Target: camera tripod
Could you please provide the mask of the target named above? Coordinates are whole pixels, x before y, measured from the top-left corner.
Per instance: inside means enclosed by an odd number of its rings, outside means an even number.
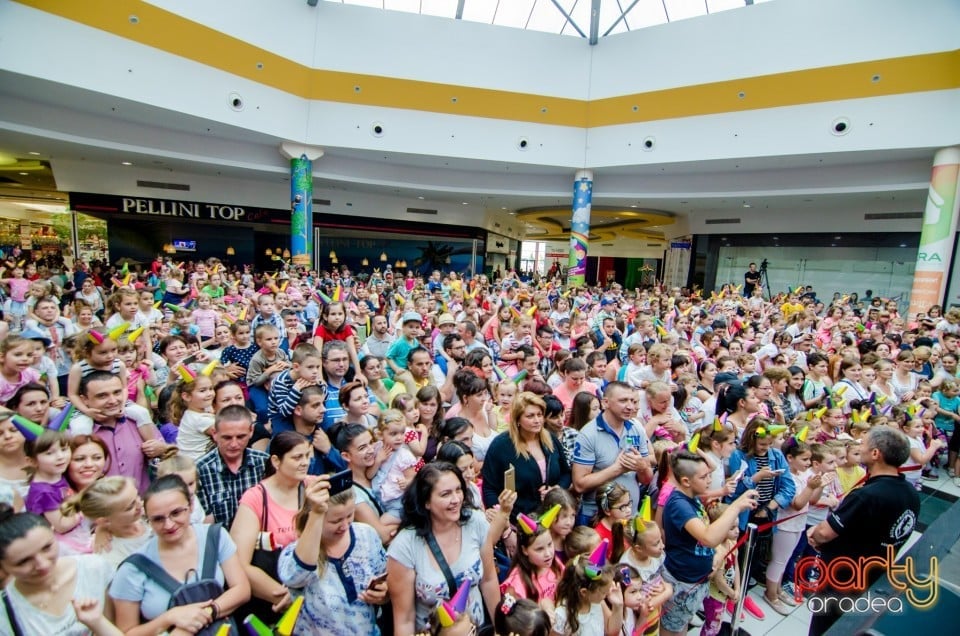
[[[768,271],[768,259],[764,258],[761,263],[759,268],[760,278],[760,283],[762,291],[762,296],[768,301],[772,299],[772,294],[769,282]]]

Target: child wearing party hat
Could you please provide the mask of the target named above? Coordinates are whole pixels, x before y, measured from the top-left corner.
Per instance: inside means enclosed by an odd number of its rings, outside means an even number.
[[[102,329],[91,329],[77,337],[73,355],[75,361],[69,373],[67,385],[67,397],[77,411],[70,423],[70,433],[75,435],[92,433],[94,421],[100,414],[86,406],[80,395],[80,385],[83,378],[97,371],[107,371],[119,377],[126,388],[129,381],[128,370],[117,354],[119,350],[118,341],[126,335],[128,324],[124,323],[107,332]],[[124,408],[124,415],[135,422],[142,440],[148,441],[159,438],[159,432],[154,424],[150,410],[128,400]],[[126,338],[135,335],[136,331]]]
[[[661,607],[673,596],[673,586],[663,580],[664,545],[662,532],[657,524],[652,521],[650,496],[646,496],[641,504],[638,514],[625,525],[626,537],[631,547],[620,557],[620,564],[630,566],[634,572],[624,580],[623,573],[619,577],[627,591],[633,583],[639,583],[643,599],[643,610],[626,633],[653,636],[659,633]],[[625,612],[625,621],[630,622],[635,617]]]
[[[714,559],[714,570],[710,577],[708,594],[703,603],[705,617],[700,636],[716,636],[720,633],[725,609],[729,604],[736,604],[742,591],[741,586],[738,555],[736,544],[739,534],[739,527],[734,523],[725,539],[717,548]],[[728,507],[726,504],[716,503],[708,509],[708,516],[712,523],[718,521]]]
[[[197,375],[189,367],[181,366],[177,368],[182,377],[174,391],[170,405],[171,421],[178,426],[177,447],[180,453],[196,462],[201,457],[212,449],[215,419],[212,409],[214,390],[210,375],[217,364],[214,360]]]
[[[741,514],[756,508],[757,491],[751,489],[742,493],[716,521],[710,522],[699,497],[707,493],[711,469],[704,458],[686,449],[678,449],[669,456],[675,487],[664,507],[663,524],[665,543],[664,580],[673,586],[674,594],[665,604],[661,618],[661,635],[686,634],[692,617],[701,606],[708,592],[708,578],[712,571],[715,548],[725,540]]]
[[[42,516],[48,521],[60,546],[60,555],[71,555],[89,553],[92,549],[91,532],[88,524],[84,524],[82,514],[63,514],[59,507],[74,493],[66,479],[66,473],[70,463],[71,453],[68,435],[63,432],[44,428],[15,414],[11,419],[26,439],[25,451],[32,469],[29,488],[24,501],[26,511]]]
[[[517,515],[518,537],[518,547],[511,570],[501,585],[501,592],[510,592],[517,598],[527,598],[539,602],[541,606],[551,612],[554,605],[557,587],[564,568],[556,557],[550,526],[555,522],[562,508],[561,504],[557,504],[538,518],[521,513]]]
[[[623,621],[623,593],[619,586],[612,586],[614,566],[599,566],[589,559],[581,556],[567,565],[557,590],[557,606],[554,612],[553,633],[565,636],[601,636],[605,634],[620,633]]]

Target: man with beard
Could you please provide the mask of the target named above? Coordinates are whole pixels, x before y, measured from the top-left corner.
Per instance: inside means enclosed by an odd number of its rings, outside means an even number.
[[[394,339],[388,332],[388,327],[387,318],[382,315],[374,315],[371,320],[371,332],[366,338],[360,351],[360,359],[370,354],[382,358],[384,358]]]
[[[466,345],[464,340],[458,333],[451,333],[444,337],[441,347],[441,352],[434,356],[434,363],[430,372],[432,383],[438,387],[444,401],[448,403],[453,401],[455,393],[453,382],[454,375],[461,367],[466,354]]]

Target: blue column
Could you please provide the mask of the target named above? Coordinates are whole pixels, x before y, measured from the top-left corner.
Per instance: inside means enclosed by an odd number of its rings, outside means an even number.
[[[291,239],[290,250],[292,265],[310,268],[314,267],[313,240],[313,226],[312,203],[313,198],[312,175],[312,162],[324,155],[323,149],[287,142],[280,145],[280,154],[290,160],[291,170],[290,177],[291,191],[290,195],[291,223]]]
[[[570,246],[567,277],[567,287],[584,287],[587,262],[587,254],[589,241],[590,219],[592,203],[593,173],[588,170],[579,170],[575,177],[571,226]]]
[[[312,201],[313,197],[312,178],[312,162],[304,153],[299,156],[291,159],[291,260],[294,266],[311,267],[313,258],[312,223]]]

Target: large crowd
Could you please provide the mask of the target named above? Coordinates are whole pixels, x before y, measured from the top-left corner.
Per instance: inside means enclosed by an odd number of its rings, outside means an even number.
[[[922,483],[944,471],[958,482],[960,387],[957,374],[960,309],[902,316],[896,301],[839,292],[821,300],[810,287],[772,295],[752,273],[711,293],[683,288],[566,287],[558,277],[460,276],[456,273],[313,271],[286,265],[268,273],[211,260],[185,263],[160,258],[142,267],[77,264],[67,273],[9,258],[0,265],[4,301],[0,343],[0,575],[5,578],[0,634],[223,634],[244,624],[251,633],[339,635],[415,634],[586,635],[717,634],[748,586],[759,585],[764,603],[745,602],[753,615],[790,614],[809,592],[831,592],[820,567],[797,569],[800,560],[879,555],[903,545],[915,526]],[[750,522],[761,527],[750,564],[739,539]],[[821,633],[836,619],[837,611],[814,616],[810,633]]]

